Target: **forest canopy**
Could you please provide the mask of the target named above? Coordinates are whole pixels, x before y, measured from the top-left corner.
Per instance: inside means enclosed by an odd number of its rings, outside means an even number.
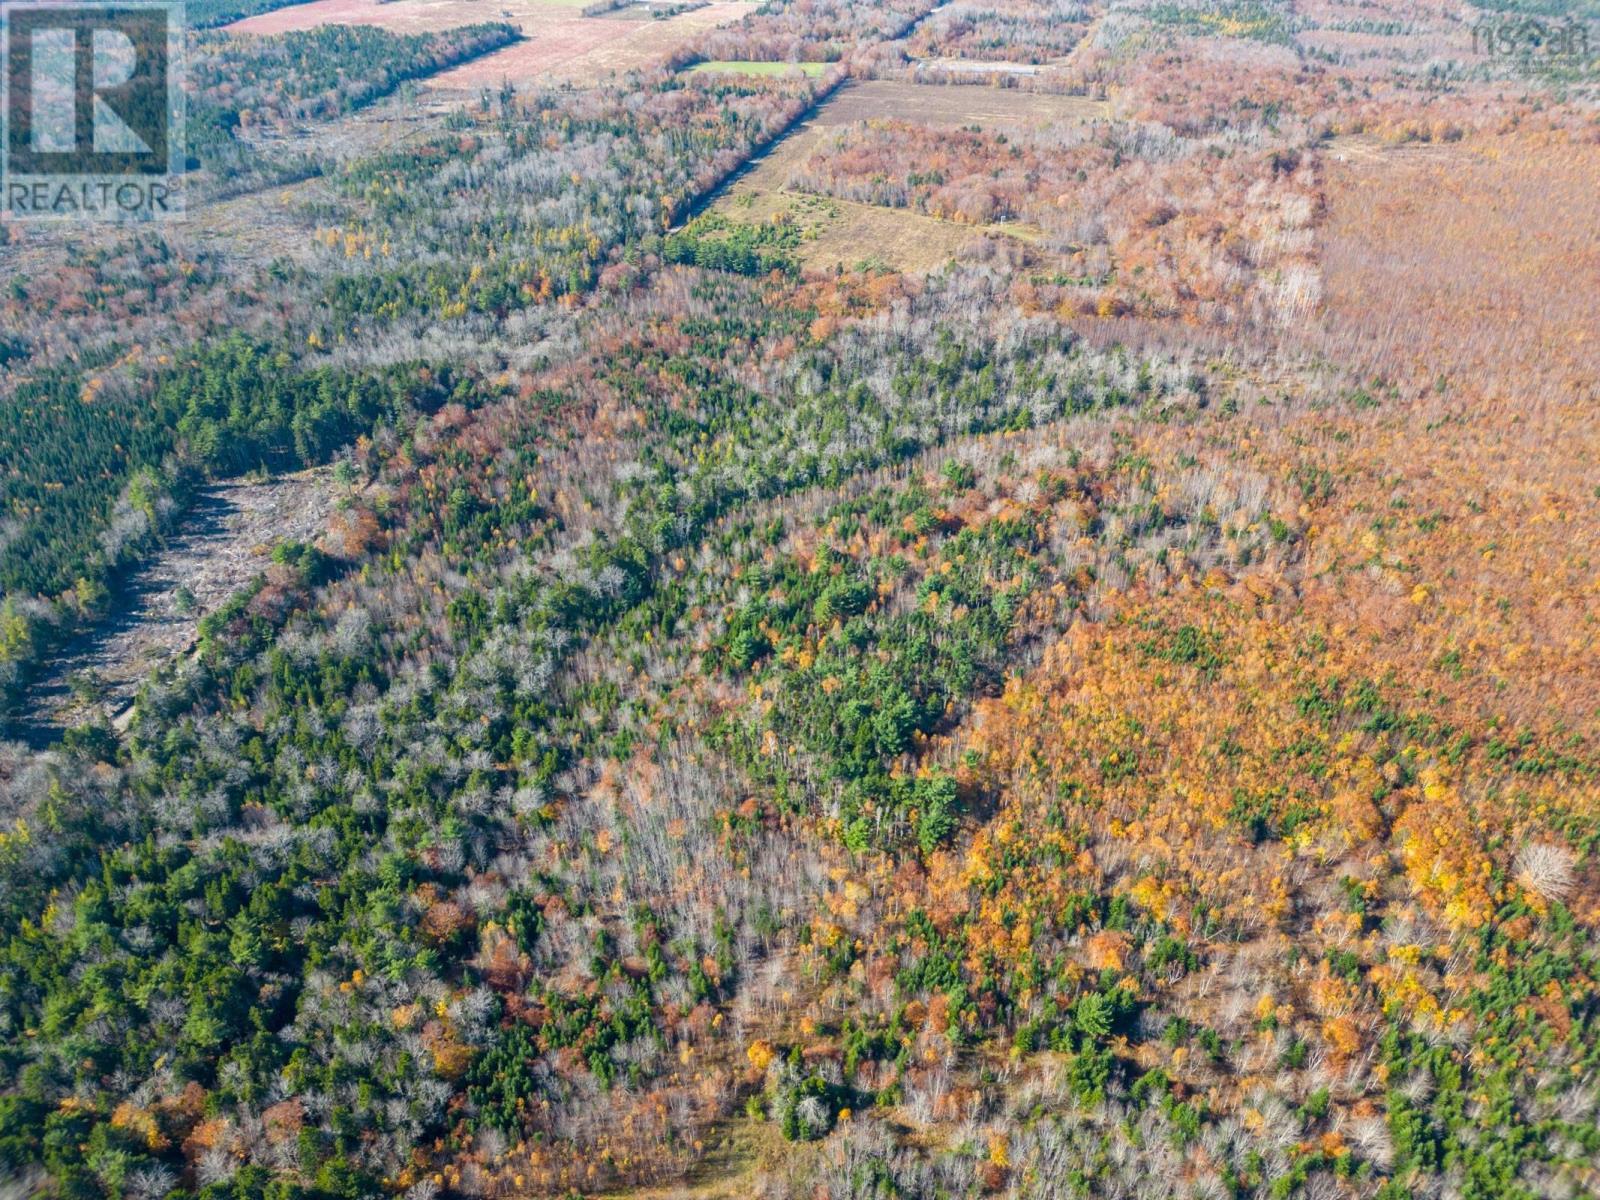
[[[184,226],[13,228],[0,249],[0,1180],[51,1200],[309,1200],[525,1196],[1507,1198],[1575,1197],[1600,1189],[1600,749],[1595,477],[1597,64],[1579,55],[1553,67],[1481,53],[1461,15],[1397,5],[791,0],[654,11],[193,3],[193,206]],[[220,28],[273,8],[276,34]]]

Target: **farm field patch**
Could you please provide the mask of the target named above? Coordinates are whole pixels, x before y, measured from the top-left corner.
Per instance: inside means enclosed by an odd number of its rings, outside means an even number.
[[[818,62],[802,62],[707,61],[699,63],[688,69],[689,74],[732,74],[758,77],[780,75],[797,72],[815,77],[824,74],[829,64]]]
[[[1040,74],[1046,69],[1043,65],[1002,61],[970,60],[950,58],[937,58],[917,61],[918,68],[973,76],[1010,75],[1030,77]]]
[[[989,234],[1031,243],[1040,231],[1022,223],[978,225],[945,220],[909,210],[806,195],[789,189],[789,178],[835,131],[865,120],[892,118],[913,121],[937,128],[977,124],[1015,127],[1075,120],[1091,120],[1106,114],[1105,104],[1083,98],[974,87],[934,86],[892,81],[870,81],[842,87],[804,123],[733,182],[712,208],[715,213],[735,223],[790,221],[803,232],[798,257],[807,269],[822,270],[874,265],[918,273],[937,268],[979,237]]]
[[[897,118],[939,128],[1011,126],[1025,127],[1071,120],[1086,121],[1110,118],[1109,103],[1081,96],[1035,93],[1017,89],[971,85],[938,85],[874,79],[844,88],[820,110],[812,124],[836,126],[877,118]]]
[[[748,0],[726,0],[665,19],[625,20],[581,16],[580,6],[565,0],[507,0],[497,5],[468,0],[396,0],[390,4],[369,0],[316,0],[312,3],[261,14],[227,27],[236,33],[273,34],[337,23],[378,25],[393,32],[411,34],[440,31],[487,20],[505,20],[516,26],[527,40],[430,78],[427,86],[443,90],[474,91],[508,81],[519,87],[592,82],[604,75],[652,65],[691,38],[707,30],[741,19],[756,7]]]
[[[795,255],[807,270],[823,271],[883,268],[921,274],[944,265],[969,243],[995,227],[978,227],[942,220],[905,210],[786,192],[738,191],[714,211],[736,223],[789,223],[800,231],[801,239]]]
[[[576,17],[571,9],[548,10],[522,26],[529,39],[433,77],[426,82],[435,89],[475,90],[499,85],[503,80],[524,88],[557,83],[587,84],[611,72],[621,73],[654,65],[693,37],[705,31],[738,20],[756,7],[747,0],[725,0],[669,18],[637,20]]]
[[[433,32],[489,20],[507,20],[527,31],[542,20],[567,17],[576,19],[580,5],[564,0],[501,0],[499,4],[468,0],[396,0],[387,4],[373,0],[313,0],[309,3],[278,9],[236,22],[226,27],[232,33],[271,34],[310,29],[329,24],[373,24],[398,33]]]

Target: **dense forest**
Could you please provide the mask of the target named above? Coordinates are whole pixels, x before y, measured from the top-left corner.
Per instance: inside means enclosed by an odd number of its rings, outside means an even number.
[[[16,229],[0,247],[0,681],[17,716],[65,643],[127,618],[127,577],[171,545],[207,483],[331,463],[327,529],[253,549],[249,585],[203,613],[117,719],[88,700],[48,748],[0,741],[0,1179],[52,1200],[260,1200],[627,1195],[818,1197],[1563,1198],[1600,1189],[1600,760],[1595,422],[1596,63],[1547,72],[1478,55],[1458,14],[1333,5],[775,0],[676,43],[649,69],[410,97],[444,69],[541,44],[471,3],[444,33],[334,24],[262,38],[211,30],[194,42],[197,202],[186,227]],[[956,231],[958,251],[928,270],[895,265],[931,229]],[[875,229],[855,268],[816,266],[819,241]],[[775,182],[767,209],[729,187],[760,170]],[[190,5],[198,25],[268,7]],[[861,225],[802,223],[791,202]],[[827,62],[821,75],[737,68]]]
[[[205,29],[229,24],[262,13],[304,2],[304,0],[185,0],[185,15],[191,26],[198,29]]]
[[[262,264],[246,287],[278,316],[242,349],[225,313],[216,315],[215,339],[198,351],[156,353],[123,340],[130,325],[105,318],[149,310],[158,338],[173,313],[187,325],[239,282],[184,260],[162,241],[136,239],[71,255],[74,274],[45,285],[71,297],[60,332],[91,325],[97,329],[92,355],[81,332],[63,364],[39,370],[55,347],[18,348],[16,403],[2,409],[10,470],[0,484],[12,528],[0,551],[0,579],[15,632],[0,649],[0,661],[25,666],[56,628],[97,610],[118,567],[161,522],[157,514],[125,515],[127,481],[157,473],[162,509],[181,510],[189,484],[202,475],[319,462],[379,420],[412,411],[372,396],[390,389],[387,373],[366,379],[321,365],[359,334],[381,358],[388,326],[424,315],[456,320],[469,313],[505,314],[589,289],[616,248],[666,229],[674,211],[705,191],[803,111],[816,84],[806,79],[695,81],[659,74],[622,89],[514,105],[487,98],[424,143],[360,162],[342,173],[300,264]],[[210,69],[268,70],[319,53],[293,35],[216,61]],[[450,55],[490,46],[510,29],[489,25],[449,39]],[[320,85],[292,69],[279,100],[297,112]],[[31,279],[17,278],[11,299],[19,312],[45,299]],[[427,39],[389,39],[389,48],[408,56],[443,53]],[[240,87],[212,82],[205,95],[246,96]],[[337,110],[312,105],[312,116],[334,116]]]
[[[438,34],[396,35],[375,27],[336,25],[272,36],[203,35],[196,39],[194,60],[188,64],[188,85],[205,108],[216,108],[218,115],[202,117],[232,130],[338,117],[370,104],[408,80],[418,79],[504,46],[518,39],[517,29],[505,22],[463,26]]]

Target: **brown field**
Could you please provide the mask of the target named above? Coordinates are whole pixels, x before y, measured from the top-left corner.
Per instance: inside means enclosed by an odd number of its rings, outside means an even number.
[[[844,86],[814,114],[731,185],[712,207],[717,214],[742,223],[789,219],[806,233],[799,257],[808,269],[827,271],[873,263],[904,271],[923,272],[942,266],[964,246],[988,234],[1031,243],[1040,231],[1020,223],[973,225],[935,218],[913,211],[810,196],[787,189],[789,176],[834,130],[868,119],[892,117],[941,129],[969,125],[1016,127],[1093,119],[1106,113],[1105,103],[1071,96],[1037,94],[983,87],[926,85],[894,81],[870,81]]]
[[[485,21],[507,20],[530,34],[549,20],[576,19],[578,5],[560,0],[397,0],[391,3],[380,3],[376,0],[314,0],[310,3],[265,12],[226,27],[233,32],[268,34],[315,28],[329,24],[378,25],[398,33],[434,32]]]
[[[1041,74],[1047,68],[1043,65],[996,60],[975,60],[942,57],[916,60],[917,67],[930,70],[950,72],[954,74],[975,76],[998,75],[1010,75],[1029,77]]]
[[[841,90],[809,123],[819,127],[834,127],[875,118],[892,117],[936,128],[978,125],[983,127],[1006,126],[1023,127],[1109,118],[1110,104],[1085,97],[1036,93],[1014,89],[969,84],[937,85],[885,80],[864,81]]]
[[[1430,160],[1436,164],[1464,160],[1470,153],[1453,143],[1433,142],[1393,142],[1371,134],[1348,134],[1334,137],[1324,142],[1322,148],[1328,160],[1334,163],[1388,163],[1391,167],[1409,160]]]
[[[400,33],[432,32],[483,21],[506,20],[520,28],[528,40],[430,78],[427,84],[438,89],[469,91],[498,86],[504,79],[524,88],[563,83],[586,83],[610,73],[650,66],[694,36],[712,28],[739,20],[757,6],[749,0],[723,0],[669,19],[627,20],[583,17],[570,0],[399,0],[381,5],[374,0],[316,0],[312,3],[265,13],[228,27],[235,32],[275,33],[334,24],[371,24]]]
[[[747,0],[723,0],[669,19],[633,20],[560,16],[527,30],[532,40],[511,46],[433,77],[428,82],[432,88],[474,90],[509,79],[515,85],[536,86],[552,82],[584,83],[610,72],[622,72],[654,65],[691,38],[707,30],[739,20],[757,6]]]

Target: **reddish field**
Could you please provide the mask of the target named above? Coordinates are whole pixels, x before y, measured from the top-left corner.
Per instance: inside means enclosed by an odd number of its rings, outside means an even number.
[[[413,33],[436,31],[484,21],[508,20],[530,34],[552,20],[577,19],[579,5],[550,0],[435,0],[397,0],[388,4],[373,0],[315,0],[311,3],[291,6],[251,17],[227,27],[232,32],[267,34],[308,29],[330,24],[378,25],[396,32]]]
[[[263,14],[229,26],[235,32],[265,34],[307,29],[329,24],[373,24],[401,33],[432,32],[483,21],[507,20],[519,27],[529,40],[436,76],[428,82],[438,88],[473,90],[507,80],[522,87],[565,82],[585,83],[603,75],[649,65],[702,31],[738,20],[757,7],[749,0],[727,0],[666,20],[581,17],[577,4],[553,0],[405,0],[382,4],[372,0],[318,0]]]
[[[725,0],[668,20],[595,19],[562,15],[559,19],[543,21],[536,29],[528,29],[531,39],[432,77],[428,82],[434,88],[475,90],[509,79],[513,84],[532,86],[563,82],[586,83],[611,71],[621,72],[655,64],[689,39],[706,30],[738,20],[756,7],[746,0]]]

